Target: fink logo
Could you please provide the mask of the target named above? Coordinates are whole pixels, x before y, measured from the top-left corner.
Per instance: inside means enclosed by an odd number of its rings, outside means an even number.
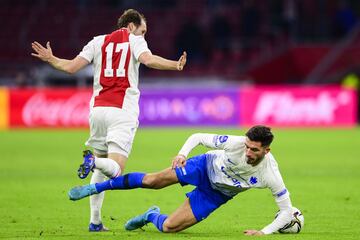
[[[282,92],[266,92],[261,95],[257,103],[253,117],[256,122],[260,122],[273,121],[277,123],[294,124],[298,123],[317,124],[323,123],[328,124],[334,122],[336,116],[335,113],[339,107],[349,104],[351,101],[351,95],[347,92],[342,91],[334,95],[331,92],[323,90],[314,96],[299,97],[290,91]]]

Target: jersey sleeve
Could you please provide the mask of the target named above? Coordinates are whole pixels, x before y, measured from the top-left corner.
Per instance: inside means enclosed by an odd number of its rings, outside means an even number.
[[[130,34],[129,38],[131,51],[134,55],[135,59],[138,60],[140,55],[145,52],[149,52],[151,53],[150,49],[149,49],[146,41],[143,36],[136,36],[132,34]]]
[[[290,194],[286,188],[277,165],[275,161],[270,163],[270,170],[266,175],[266,179],[267,185],[275,199],[275,201],[279,208],[280,212],[277,218],[275,218],[273,222],[268,225],[261,230],[263,232],[266,234],[270,234],[277,231],[288,223],[292,220],[292,206],[290,198]]]
[[[205,133],[198,133],[191,135],[187,140],[179,152],[179,154],[181,154],[187,157],[191,150],[195,148],[196,146],[201,145],[202,145],[209,148],[216,149],[224,149],[226,150],[231,149],[238,145],[239,143],[244,142],[245,137],[226,135],[207,134]]]
[[[289,196],[281,201],[277,202],[278,208],[279,206],[280,211],[278,215],[274,220],[273,222],[266,226],[261,230],[264,234],[269,234],[273,233],[277,231],[281,228],[285,226],[287,224],[292,220],[292,205]]]
[[[85,45],[82,50],[79,54],[78,56],[80,56],[87,60],[88,62],[92,62],[94,58],[95,52],[95,39],[93,39]]]

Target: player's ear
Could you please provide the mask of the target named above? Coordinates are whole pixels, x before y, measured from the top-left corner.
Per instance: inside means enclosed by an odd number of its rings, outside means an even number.
[[[270,148],[268,147],[265,148],[265,153],[268,154],[266,153],[270,152]]]
[[[134,24],[135,23],[130,22],[128,25],[128,29],[129,29],[132,34],[133,32],[136,28]]]

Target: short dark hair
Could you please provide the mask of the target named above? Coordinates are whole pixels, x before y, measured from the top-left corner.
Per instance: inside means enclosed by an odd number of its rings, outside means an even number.
[[[271,131],[271,128],[261,125],[257,125],[252,127],[244,134],[252,141],[259,142],[261,142],[263,148],[264,147],[268,147],[272,143],[274,136]]]
[[[144,16],[144,15],[133,9],[127,9],[129,10],[125,10],[123,14],[119,17],[117,24],[118,28],[122,28],[127,27],[130,22],[134,23],[136,27],[140,26],[141,24],[141,20],[147,21],[146,20]]]

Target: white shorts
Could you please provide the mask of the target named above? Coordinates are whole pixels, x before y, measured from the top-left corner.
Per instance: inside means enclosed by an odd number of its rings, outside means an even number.
[[[135,134],[138,127],[138,119],[132,115],[122,109],[114,107],[94,107],[90,113],[89,117],[90,133],[90,137],[84,145],[94,148],[95,152],[100,153],[120,153],[126,157],[130,154]],[[116,143],[115,147],[113,143]]]

